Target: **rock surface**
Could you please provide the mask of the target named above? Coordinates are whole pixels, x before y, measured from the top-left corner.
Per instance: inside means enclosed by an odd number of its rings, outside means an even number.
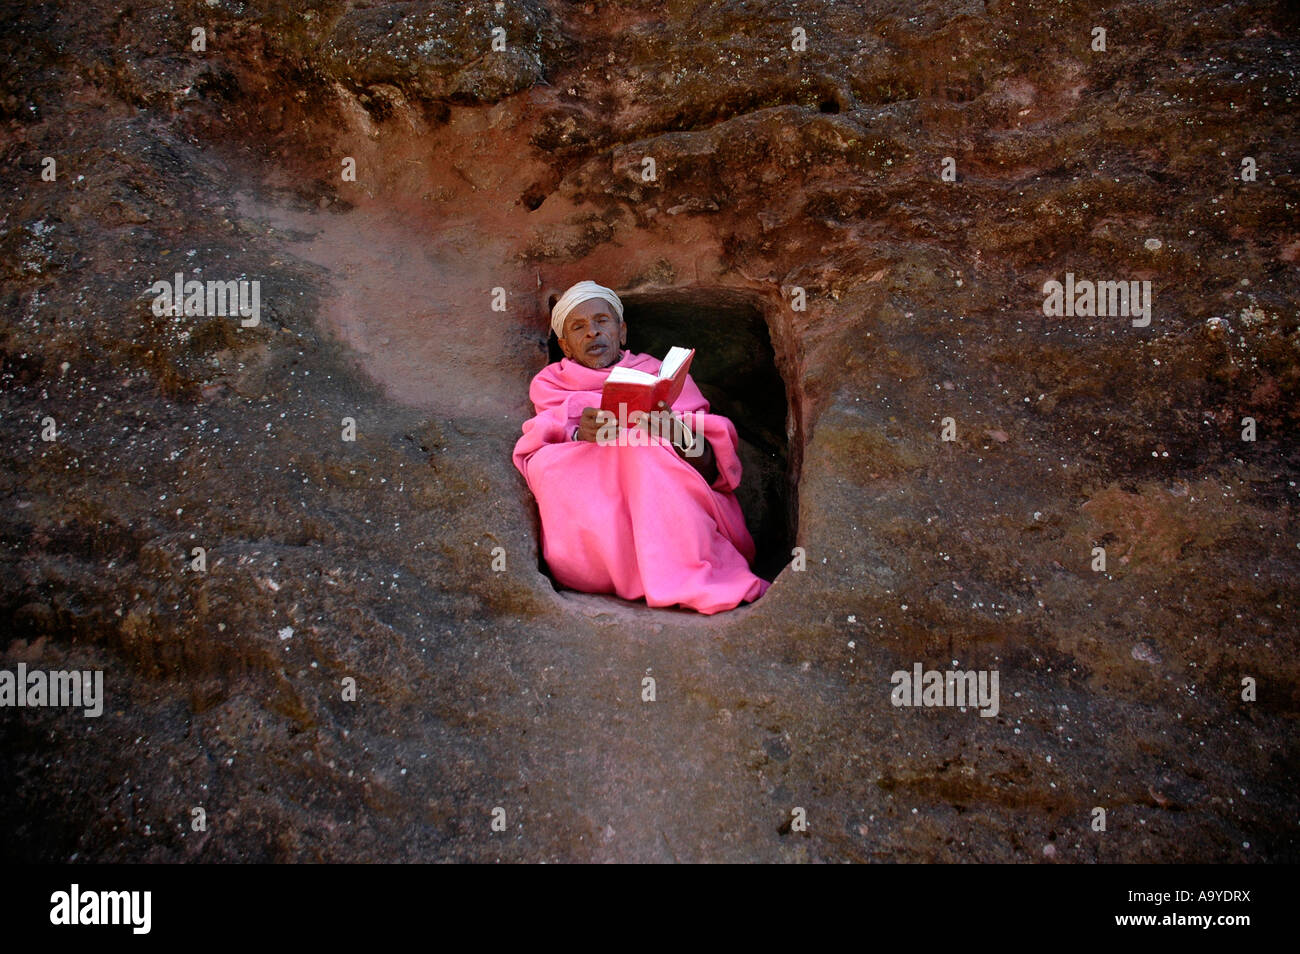
[[[6,856],[23,860],[1298,861],[1295,784],[1298,415],[1297,20],[1284,3],[1130,3],[1093,10],[1035,0],[943,3],[181,2],[0,5],[1,432],[7,451],[0,475],[0,668],[103,669],[109,702],[97,720],[60,708],[0,710],[0,828]],[[802,571],[788,565],[759,603],[710,618],[555,590],[538,569],[535,508],[510,460],[532,374],[546,362],[545,297],[584,277],[646,296],[681,287],[743,297],[763,311],[787,394]],[[893,706],[891,673],[915,666],[999,672],[999,712]],[[262,320],[153,314],[149,287],[180,272],[201,280],[260,280]],[[1045,316],[1043,285],[1077,279],[1152,282],[1152,318]]]

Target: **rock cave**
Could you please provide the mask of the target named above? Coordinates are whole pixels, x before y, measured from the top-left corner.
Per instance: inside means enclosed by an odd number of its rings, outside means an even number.
[[[698,350],[691,373],[715,412],[728,417],[738,428],[745,479],[736,493],[756,544],[755,572],[769,581],[788,563],[797,534],[797,490],[802,430],[792,411],[784,378],[778,369],[766,316],[781,314],[755,294],[720,288],[680,287],[622,294],[630,350],[662,356],[673,346],[683,343]],[[563,358],[553,332],[547,331],[547,361],[557,361]],[[554,304],[556,293],[547,294],[545,314]],[[545,572],[544,560],[538,566]]]

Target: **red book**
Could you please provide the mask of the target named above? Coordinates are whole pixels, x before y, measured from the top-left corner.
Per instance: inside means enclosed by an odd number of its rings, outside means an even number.
[[[683,390],[695,349],[672,347],[666,356],[657,375],[623,366],[615,367],[608,376],[602,390],[601,409],[618,413],[620,404],[626,404],[626,414],[670,409]]]

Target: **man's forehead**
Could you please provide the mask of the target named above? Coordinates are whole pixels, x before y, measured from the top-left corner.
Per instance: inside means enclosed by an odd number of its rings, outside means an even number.
[[[575,320],[585,318],[593,318],[602,316],[611,317],[618,317],[612,304],[603,299],[594,299],[594,298],[580,303],[574,307],[564,319],[564,328],[566,332]]]
[[[615,315],[613,304],[602,298],[593,298],[582,302],[572,308],[567,318],[581,315],[592,316],[603,314],[608,315]]]

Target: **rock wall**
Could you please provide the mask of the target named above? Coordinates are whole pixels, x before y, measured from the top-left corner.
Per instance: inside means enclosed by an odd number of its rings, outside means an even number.
[[[98,719],[60,708],[0,708],[0,826],[8,855],[22,860],[821,860],[1296,861],[1295,814],[1297,377],[1297,18],[1285,4],[503,2],[138,2],[125,9],[89,2],[1,5],[0,432],[7,448],[0,513],[0,668],[103,669],[108,703]],[[799,553],[758,603],[710,618],[555,591],[538,569],[535,507],[510,460],[531,377],[546,361],[546,297],[583,277],[650,298],[710,288],[761,305],[786,395]],[[898,705],[892,675],[915,667],[999,674],[998,711]],[[230,315],[156,315],[152,285],[183,278],[261,283],[257,325]],[[1150,316],[1044,312],[1050,282],[1150,282]]]

